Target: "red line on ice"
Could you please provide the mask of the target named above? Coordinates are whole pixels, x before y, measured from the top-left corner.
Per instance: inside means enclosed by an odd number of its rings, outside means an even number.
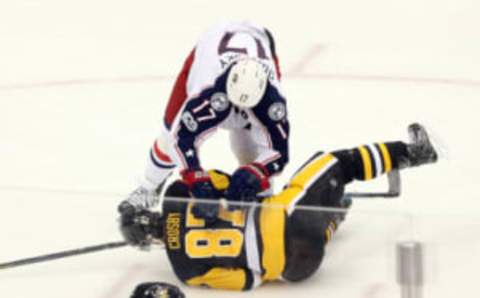
[[[313,60],[324,50],[325,50],[326,46],[322,44],[317,44],[313,46],[312,46],[308,52],[300,58],[300,60],[295,64],[290,69],[287,73],[287,75],[290,74],[295,74],[302,73],[312,60]]]
[[[320,73],[300,74],[291,73],[284,76],[292,79],[313,80],[327,80],[379,82],[406,83],[417,84],[435,84],[459,86],[473,87],[480,88],[480,80],[471,79],[451,78],[418,77],[410,76],[378,75],[350,74],[338,74]],[[20,90],[42,88],[63,87],[79,85],[97,85],[127,83],[143,83],[164,81],[169,80],[173,80],[174,76],[163,75],[153,76],[146,76],[128,77],[79,79],[51,81],[25,83],[9,84],[0,85],[0,91]]]
[[[308,80],[330,80],[353,81],[364,81],[402,83],[419,84],[436,84],[460,86],[475,87],[480,87],[480,80],[465,78],[448,78],[428,77],[400,76],[384,74],[374,75],[376,74],[322,73],[306,73],[305,71],[308,66],[310,61],[314,60],[327,46],[323,44],[314,44],[300,59],[297,63],[292,66],[285,76],[290,78]],[[143,83],[165,81],[172,81],[176,78],[171,75],[140,75],[138,76],[124,76],[105,78],[94,78],[74,79],[24,83],[17,83],[0,85],[0,91],[16,90],[68,86],[83,85],[106,84],[135,83]]]

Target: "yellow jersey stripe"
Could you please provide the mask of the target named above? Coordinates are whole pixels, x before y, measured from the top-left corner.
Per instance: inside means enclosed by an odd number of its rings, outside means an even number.
[[[392,167],[391,157],[389,152],[385,144],[384,143],[380,143],[379,146],[381,150],[382,156],[384,161],[385,169],[385,173],[387,173],[391,171]]]
[[[263,281],[279,279],[285,267],[285,231],[286,209],[297,199],[303,195],[305,189],[323,173],[325,169],[328,169],[336,159],[332,154],[325,154],[316,158],[308,164],[294,176],[287,188],[279,194],[263,201],[264,206],[260,212],[260,231],[263,245],[262,266],[266,272],[262,277]]]
[[[372,163],[370,155],[368,151],[365,146],[361,146],[357,149],[359,149],[363,163],[364,167],[364,180],[369,180],[373,178],[372,175]]]
[[[262,278],[265,281],[278,279],[281,275],[284,269],[286,260],[285,259],[285,222],[286,216],[284,208],[264,206],[260,212],[260,230],[263,244],[262,267],[264,268],[265,272]],[[266,204],[277,204],[279,203],[274,201],[275,197],[262,201]]]
[[[294,200],[303,194],[303,189],[299,187],[295,186],[290,186],[284,190],[280,193],[270,198],[269,201],[273,206],[272,208],[276,208],[281,207],[287,208]]]
[[[305,189],[308,184],[312,179],[312,178],[316,178],[317,174],[321,172],[324,167],[335,158],[332,154],[326,154],[319,157],[311,162],[306,166],[298,173],[293,178],[290,183],[290,186],[297,186],[303,189]]]
[[[200,276],[194,277],[186,281],[187,284],[193,286],[200,286],[204,285],[211,288],[233,290],[243,290],[245,286],[246,282],[246,274],[244,270],[240,268],[236,269],[218,268],[212,268],[205,274]]]
[[[326,154],[318,157],[312,161],[308,164],[294,176],[290,183],[288,188],[287,188],[279,194],[272,198],[271,203],[278,205],[282,205],[286,208],[288,213],[290,213],[294,207],[294,203],[299,200],[302,196],[306,188],[308,188],[309,184],[315,181],[321,175],[333,165],[336,160],[334,156],[330,154]]]

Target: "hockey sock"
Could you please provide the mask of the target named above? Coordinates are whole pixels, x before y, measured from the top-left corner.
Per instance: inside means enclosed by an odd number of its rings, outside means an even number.
[[[332,152],[333,155],[339,159],[345,174],[345,178],[347,183],[355,179],[362,180],[369,180],[399,168],[399,162],[408,156],[406,143],[400,142],[388,142],[386,143],[378,143],[360,146],[349,150],[343,150]]]

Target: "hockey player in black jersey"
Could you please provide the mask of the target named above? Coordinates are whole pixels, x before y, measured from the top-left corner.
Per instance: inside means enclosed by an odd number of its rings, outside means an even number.
[[[219,204],[212,208],[199,208],[208,211],[205,216],[191,211],[200,204],[192,198],[187,184],[181,181],[174,182],[167,189],[165,197],[188,198],[183,200],[164,200],[162,214],[145,210],[131,208],[128,213],[124,207],[121,217],[121,229],[126,239],[133,245],[149,245],[155,238],[165,243],[167,254],[173,269],[178,278],[188,285],[235,290],[248,290],[264,282],[275,280],[300,281],[312,275],[319,267],[323,259],[325,246],[343,219],[338,212],[320,212],[307,207],[347,207],[343,199],[345,185],[355,180],[369,180],[392,171],[437,161],[437,154],[430,142],[426,131],[419,124],[411,124],[409,128],[411,143],[395,142],[380,143],[327,153],[317,152],[302,166],[279,194],[266,198],[252,197],[246,201],[256,201],[262,204],[232,210]],[[229,176],[219,171],[210,171],[209,175],[219,196],[229,187]]]

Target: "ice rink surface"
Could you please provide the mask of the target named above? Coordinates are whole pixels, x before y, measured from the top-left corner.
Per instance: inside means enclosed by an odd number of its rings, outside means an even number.
[[[406,126],[414,120],[426,124],[441,146],[444,157],[438,164],[403,172],[403,194],[400,199],[355,201],[347,220],[328,248],[323,265],[313,278],[295,285],[276,283],[263,286],[250,293],[232,293],[182,287],[189,297],[344,297],[354,298],[401,297],[395,281],[394,247],[398,240],[424,241],[426,250],[426,276],[425,297],[478,297],[477,272],[480,267],[480,196],[477,184],[480,168],[478,158],[480,75],[479,2],[474,0],[422,1],[241,1],[99,1],[17,0],[0,2],[0,262],[68,249],[120,240],[116,222],[116,205],[135,185],[152,142],[159,130],[165,105],[176,74],[200,33],[220,20],[249,19],[268,27],[276,35],[292,127],[290,163],[277,187],[313,152],[354,146],[375,141],[406,140]],[[171,271],[162,250],[155,249],[148,253],[128,247],[10,270],[0,271],[0,297],[125,298],[138,282],[158,280],[180,284]],[[237,164],[226,145],[226,134],[220,133],[206,143],[201,152],[205,166],[233,170]],[[385,180],[354,185],[350,189],[369,190],[384,188]]]

